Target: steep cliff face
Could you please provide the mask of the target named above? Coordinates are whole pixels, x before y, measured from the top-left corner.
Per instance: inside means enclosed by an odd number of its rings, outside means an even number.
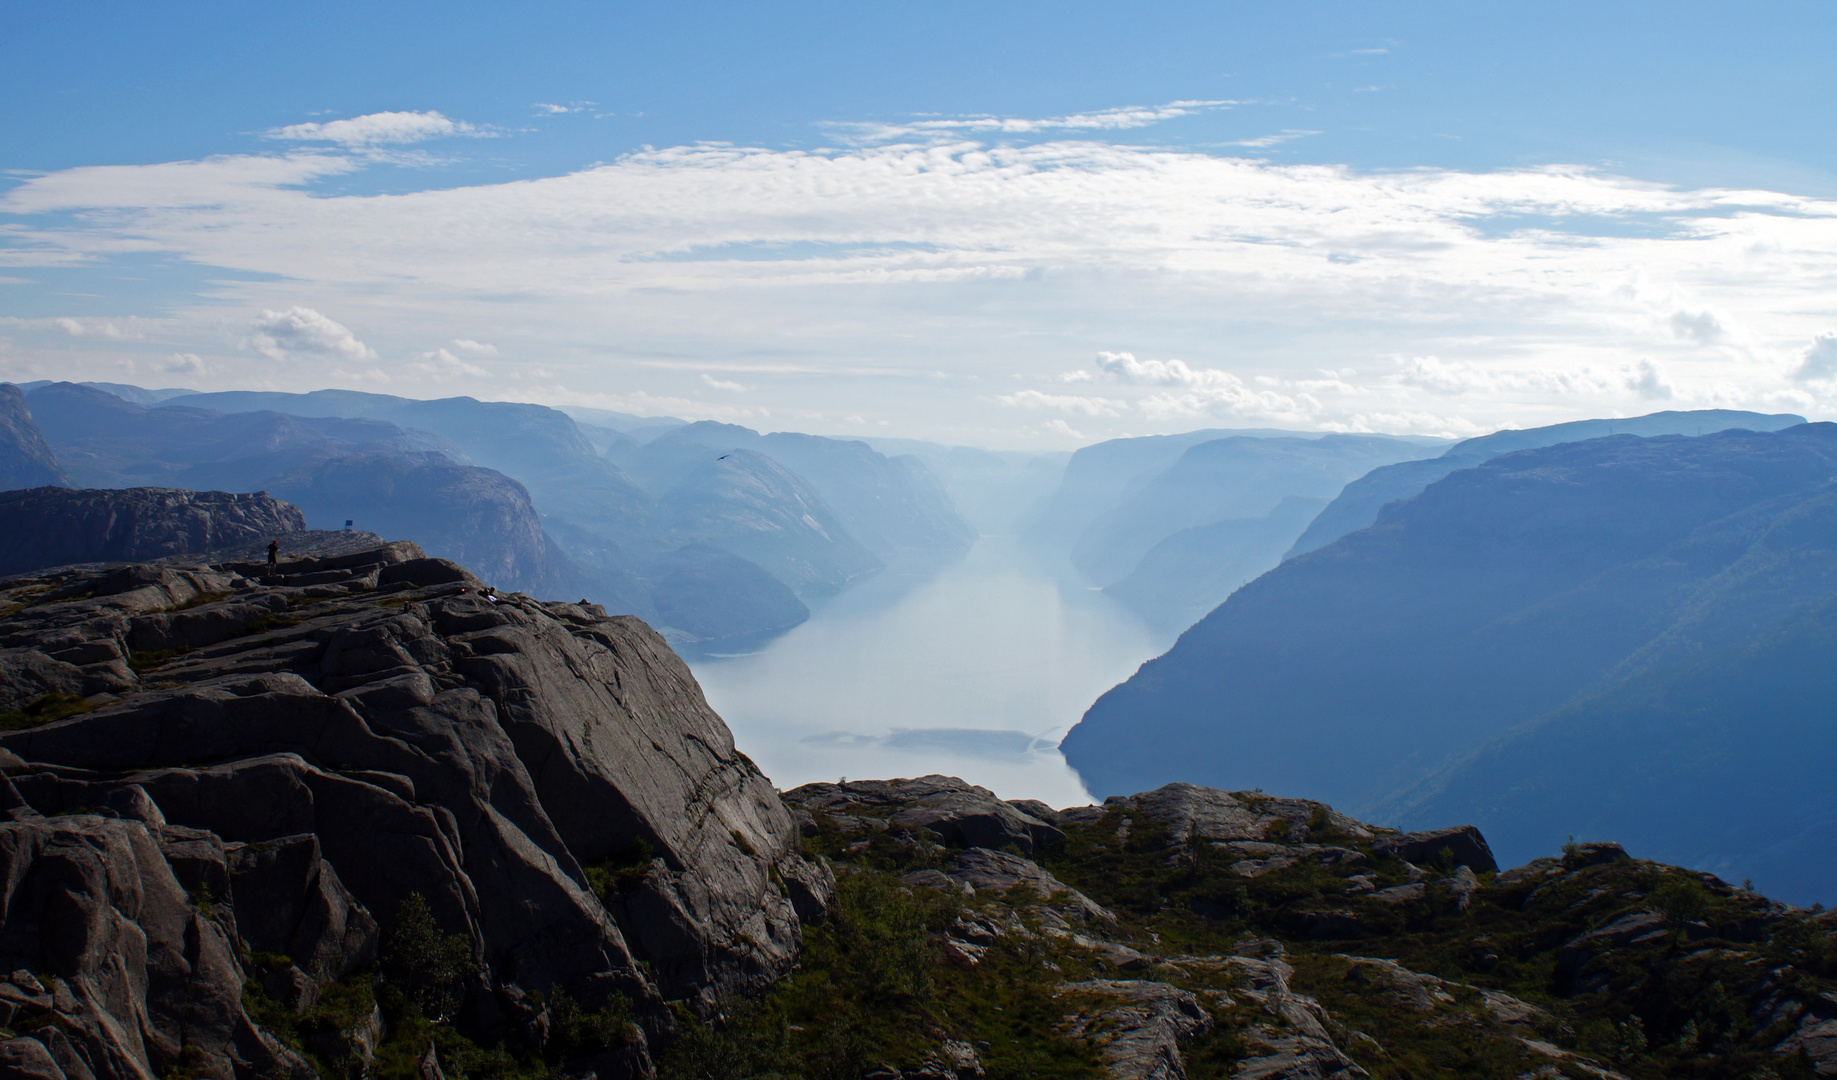
[[[1804,660],[1818,649],[1797,646],[1743,659],[1731,653],[1774,640],[1820,641],[1825,630],[1798,620],[1837,595],[1836,503],[1830,478],[1837,469],[1837,425],[1805,424],[1770,433],[1732,431],[1693,437],[1612,437],[1507,454],[1447,476],[1413,499],[1388,505],[1375,525],[1291,560],[1246,586],[1128,681],[1101,697],[1062,743],[1067,757],[1097,791],[1120,791],[1174,778],[1309,789],[1366,814],[1414,788],[1406,803],[1462,815],[1509,839],[1508,857],[1525,858],[1523,827],[1549,828],[1542,845],[1569,833],[1636,837],[1686,864],[1723,867],[1797,900],[1822,894],[1774,873],[1820,862],[1782,848],[1765,805],[1826,806],[1823,776],[1795,769],[1830,745],[1807,708],[1785,711],[1752,693],[1764,668],[1792,688],[1824,685]],[[1780,861],[1726,864],[1732,844],[1634,796],[1629,773],[1676,793],[1715,790],[1722,836],[1765,836]],[[1568,731],[1606,733],[1609,712],[1620,718],[1616,739],[1558,745],[1546,721],[1591,698],[1602,708]],[[1458,764],[1460,808],[1418,785]],[[1491,741],[1532,722],[1545,727],[1504,754]],[[1657,709],[1631,706],[1684,684],[1699,688]],[[1737,754],[1713,749],[1712,727],[1747,747]],[[1545,815],[1559,789],[1576,795],[1555,821]],[[1475,772],[1464,759],[1483,750],[1492,766]],[[1782,745],[1800,748],[1774,765],[1766,761]]]
[[[30,412],[24,392],[12,383],[0,383],[0,490],[68,484],[68,480]]]
[[[0,762],[10,780],[0,787],[0,881],[9,884],[0,969],[56,974],[46,993],[60,1026],[39,1048],[56,1060],[80,1058],[96,1077],[159,1075],[179,1064],[216,1076],[302,1072],[303,1060],[244,1011],[245,977],[303,1016],[324,997],[369,992],[366,971],[397,930],[424,910],[438,934],[459,935],[464,954],[438,987],[460,1029],[541,1055],[589,1053],[602,1076],[635,1075],[646,1067],[646,1045],[672,1027],[665,1000],[707,1004],[720,994],[758,987],[787,971],[798,950],[799,916],[821,912],[834,882],[797,852],[795,828],[770,784],[735,747],[684,665],[644,623],[589,607],[485,596],[470,572],[402,543],[363,553],[284,564],[281,584],[253,584],[258,565],[144,566],[7,581],[0,632]],[[636,1020],[612,1045],[573,1046],[566,1008]],[[337,1056],[365,1057],[375,1045],[357,1027],[333,1033]],[[202,1027],[171,1018],[189,1009],[211,1021]]]
[[[676,545],[705,544],[749,560],[787,584],[803,598],[835,594],[853,580],[882,569],[882,563],[843,528],[814,489],[770,458],[742,449],[720,455],[706,449],[700,462],[663,494],[660,531]]]
[[[324,390],[306,394],[267,392],[221,392],[174,399],[173,406],[205,408],[231,414],[272,410],[300,417],[384,420],[411,431],[432,433],[480,465],[517,478],[545,510],[624,543],[649,510],[651,501],[614,464],[600,457],[572,420],[561,412],[538,405],[509,402],[481,402],[467,397],[421,400],[344,390]]]
[[[495,586],[542,596],[581,595],[580,572],[553,549],[526,489],[516,481],[490,469],[455,463],[438,455],[342,456],[295,469],[270,480],[269,488],[301,508],[310,524],[333,529],[348,519],[388,537],[410,537],[425,550],[464,565]]]
[[[202,553],[304,530],[306,521],[297,508],[268,495],[152,488],[78,489],[44,487],[0,493],[0,575],[20,573],[51,566],[90,562],[152,560],[178,554]]]
[[[976,537],[922,461],[887,457],[863,442],[784,432],[765,435],[737,425],[703,421],[683,426],[641,445],[634,443],[608,451],[639,481],[661,496],[708,461],[732,450],[745,450],[769,458],[812,488],[826,508],[848,534],[878,556],[905,555],[946,559],[962,554]]]

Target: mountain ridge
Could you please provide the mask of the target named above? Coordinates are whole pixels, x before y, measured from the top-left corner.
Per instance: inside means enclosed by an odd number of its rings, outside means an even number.
[[[1375,525],[1289,561],[1245,587],[1134,676],[1099,699],[1062,744],[1068,761],[1100,792],[1174,777],[1233,785],[1254,761],[1258,779],[1286,787],[1302,783],[1363,813],[1498,734],[1630,676],[1638,665],[1740,642],[1837,589],[1837,555],[1815,526],[1837,458],[1837,426],[1813,423],[1770,433],[1733,431],[1698,437],[1613,437],[1508,453],[1443,478],[1415,498],[1386,506]],[[1797,526],[1773,533],[1785,547],[1772,553],[1749,534],[1792,519],[1794,507],[1808,508]]]

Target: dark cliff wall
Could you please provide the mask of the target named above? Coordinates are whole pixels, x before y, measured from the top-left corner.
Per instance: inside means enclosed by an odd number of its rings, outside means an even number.
[[[266,494],[234,494],[217,491],[198,492],[159,488],[81,489],[44,487],[0,493],[0,575],[20,573],[45,567],[90,562],[151,560],[177,554],[200,553],[304,529],[306,521],[298,509]]]

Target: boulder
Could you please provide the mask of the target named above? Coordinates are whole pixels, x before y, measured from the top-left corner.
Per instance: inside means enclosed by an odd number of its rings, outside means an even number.
[[[1496,871],[1498,867],[1490,848],[1478,829],[1469,825],[1382,837],[1372,845],[1372,856],[1381,859],[1394,856],[1407,862],[1422,865],[1432,865],[1445,856],[1453,865],[1466,867],[1476,872]]]
[[[898,825],[929,830],[950,846],[1001,849],[1011,846],[1027,855],[1039,847],[1061,843],[1065,835],[1056,827],[1026,813],[1013,804],[1000,799],[990,791],[953,777],[931,775],[912,779],[807,784],[786,794],[785,799],[797,806],[836,815],[891,810],[890,820]]]
[[[305,833],[263,842],[229,845],[226,857],[235,880],[233,901],[239,935],[251,951],[290,956],[295,966],[323,987],[373,963],[380,936],[376,920],[343,885],[332,866],[323,859],[316,835]]]
[[[1106,800],[1106,807],[1124,807],[1168,828],[1173,844],[1201,841],[1216,843],[1273,840],[1292,845],[1305,841],[1314,822],[1320,819],[1337,834],[1367,840],[1374,834],[1363,824],[1322,804],[1307,800],[1277,798],[1249,792],[1230,792],[1184,783],[1173,783],[1146,793]]]
[[[1566,860],[1580,866],[1601,865],[1631,858],[1622,845],[1611,841],[1581,843],[1575,846],[1572,855],[1566,855]]]
[[[974,848],[955,854],[940,872],[949,880],[968,887],[971,892],[990,890],[1001,894],[1023,886],[1032,889],[1040,901],[1065,908],[1082,919],[1112,923],[1117,920],[1114,914],[1065,884],[1032,861],[1006,852]]]
[[[1102,980],[1067,983],[1057,993],[1077,1009],[1068,1020],[1067,1035],[1095,1044],[1110,1076],[1118,1080],[1184,1080],[1187,1075],[1179,1045],[1210,1032],[1215,1022],[1194,993],[1161,982]]]
[[[83,671],[74,664],[54,659],[39,649],[31,648],[0,649],[0,711],[8,712],[17,711],[52,694],[75,696],[83,694],[86,680]]]

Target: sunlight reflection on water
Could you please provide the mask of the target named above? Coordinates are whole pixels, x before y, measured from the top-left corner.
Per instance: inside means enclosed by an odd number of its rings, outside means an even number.
[[[906,777],[937,773],[959,776],[1008,798],[1037,798],[1058,807],[1087,803],[1091,798],[1057,751],[1057,742],[1101,693],[1130,675],[1138,665],[1164,648],[1135,617],[1100,592],[1057,579],[1018,545],[1003,537],[983,537],[964,559],[927,577],[887,572],[819,608],[808,622],[753,655],[692,659],[692,667],[710,702],[732,727],[738,744],[783,789],[818,780]]]

